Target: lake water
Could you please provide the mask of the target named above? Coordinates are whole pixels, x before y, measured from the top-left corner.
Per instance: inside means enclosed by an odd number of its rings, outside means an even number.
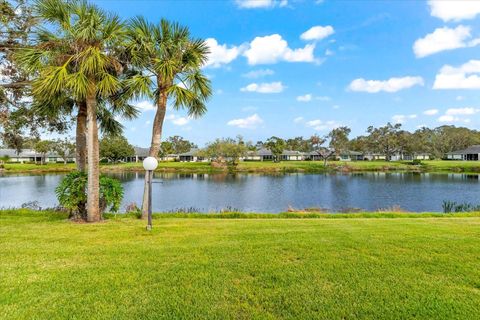
[[[298,209],[312,207],[318,207],[339,210],[346,208],[361,208],[367,210],[374,210],[398,205],[407,211],[441,211],[443,200],[480,204],[480,180],[478,175],[448,174],[382,173],[260,175],[246,174],[229,175],[215,174],[168,174],[156,173],[154,177],[153,192],[153,210],[163,212],[193,208],[202,211],[214,211],[229,207],[243,211],[262,212],[276,212],[285,211],[290,207]],[[18,207],[25,202],[36,201],[43,207],[54,207],[57,203],[54,190],[63,175],[0,175],[0,207]],[[125,191],[123,205],[133,202],[140,204],[143,190],[143,173],[124,173],[111,175],[122,181]]]

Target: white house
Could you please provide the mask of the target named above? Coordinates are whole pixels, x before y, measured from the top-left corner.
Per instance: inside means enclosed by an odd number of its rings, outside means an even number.
[[[64,159],[59,155],[52,152],[48,152],[47,154],[43,155],[31,149],[23,149],[19,152],[14,149],[0,149],[0,158],[5,156],[9,157],[8,163],[9,162],[21,163],[28,162],[32,162],[39,163],[42,161],[42,157],[45,157],[45,163],[63,163]],[[66,160],[68,162],[75,162],[75,155],[69,155]]]
[[[446,154],[448,160],[453,160],[474,161],[479,161],[480,159],[480,145],[474,145],[462,150],[461,150],[450,152]]]

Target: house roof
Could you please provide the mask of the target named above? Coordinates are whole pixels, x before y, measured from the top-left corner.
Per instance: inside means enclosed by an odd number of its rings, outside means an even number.
[[[272,153],[269,149],[263,148],[258,150],[250,153],[251,155],[266,156],[271,156],[272,154]],[[284,150],[282,153],[282,155],[291,156],[300,156],[306,154],[304,153],[299,151],[291,150]]]
[[[144,148],[136,146],[134,147],[135,155],[135,156],[144,157],[148,157],[149,155],[149,148]]]
[[[194,148],[189,151],[184,153],[178,154],[178,156],[196,156],[196,155],[199,150],[200,149]]]
[[[480,145],[473,145],[463,150],[459,150],[446,153],[448,154],[480,154]]]
[[[8,156],[11,158],[22,158],[39,157],[43,155],[39,153],[32,149],[22,149],[17,155],[17,151],[14,149],[0,149],[0,157],[4,156]],[[56,153],[52,152],[49,152],[44,156],[49,157],[62,157]]]

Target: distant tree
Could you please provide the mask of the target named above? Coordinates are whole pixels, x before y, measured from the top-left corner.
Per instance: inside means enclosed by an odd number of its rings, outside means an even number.
[[[48,152],[52,151],[52,147],[53,147],[52,141],[46,140],[40,140],[34,144],[34,150],[41,155],[41,163],[42,165],[45,164],[45,159]]]
[[[174,154],[175,152],[175,150],[173,146],[173,143],[169,141],[163,141],[161,144],[159,154],[157,154],[161,157],[163,157],[169,154]]]
[[[1,157],[0,158],[0,164],[4,164],[10,160],[10,156],[6,155],[5,155]]]
[[[305,139],[301,136],[290,139],[286,139],[286,148],[292,150],[294,150],[302,152],[307,152],[311,151],[312,147],[311,146],[310,140]]]
[[[248,150],[246,145],[242,140],[237,138],[237,140],[229,138],[224,139],[216,139],[214,142],[207,144],[206,148],[200,151],[198,155],[206,157],[211,158],[213,162],[222,164],[226,164],[229,169],[233,169],[238,165],[240,158],[246,156]]]
[[[323,137],[321,137],[316,134],[315,134],[310,137],[309,142],[313,150],[318,149],[325,143],[326,139]]]
[[[67,138],[63,139],[58,139],[52,142],[52,147],[53,151],[57,153],[63,160],[65,165],[66,163],[67,165],[67,159],[75,155],[75,145]]]
[[[390,161],[393,155],[400,150],[399,140],[399,136],[401,131],[401,124],[397,124],[393,125],[391,123],[387,123],[385,126],[377,128],[371,126],[366,130],[369,134],[368,138],[370,147],[374,152],[378,152],[383,154],[386,156],[386,160]]]
[[[281,160],[281,156],[286,147],[286,142],[282,139],[278,137],[274,136],[273,136],[267,140],[264,145],[266,148],[272,152],[274,162],[280,162]]]
[[[329,133],[327,137],[329,140],[329,147],[334,150],[335,154],[338,156],[342,153],[348,151],[349,143],[349,139],[348,137],[351,131],[351,129],[347,127],[343,126],[344,127],[339,127],[334,129]]]
[[[177,154],[189,152],[192,149],[197,147],[194,143],[187,140],[180,136],[175,135],[177,136],[172,136],[168,138],[167,138],[166,142],[168,142],[172,145],[173,153]]]
[[[120,160],[130,156],[133,156],[135,152],[133,146],[129,144],[128,140],[122,136],[106,136],[101,139],[100,144],[100,156],[109,160],[115,163]]]

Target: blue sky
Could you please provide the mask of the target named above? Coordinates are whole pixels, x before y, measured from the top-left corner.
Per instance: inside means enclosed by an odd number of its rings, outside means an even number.
[[[163,136],[180,135],[201,145],[218,137],[233,137],[239,134],[252,141],[262,140],[274,135],[285,137],[323,135],[336,126],[345,125],[352,128],[352,137],[364,133],[369,125],[379,126],[389,122],[401,122],[407,130],[414,130],[420,126],[434,127],[445,124],[478,128],[480,121],[480,1],[303,1],[299,0],[215,1],[93,1],[100,6],[116,13],[126,19],[141,14],[153,22],[164,18],[178,22],[189,27],[193,36],[207,39],[213,53],[204,71],[211,79],[215,94],[208,103],[208,113],[200,119],[188,119],[185,112],[169,110]],[[141,117],[126,124],[125,136],[135,145],[149,146],[154,111],[148,101],[140,101],[136,104],[143,109]]]

